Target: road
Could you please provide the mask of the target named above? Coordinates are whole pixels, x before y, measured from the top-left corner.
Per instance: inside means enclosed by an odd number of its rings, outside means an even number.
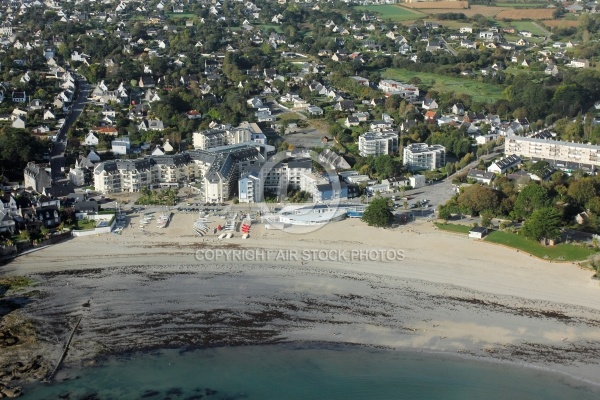
[[[302,114],[282,105],[279,103],[274,99],[272,102],[272,108],[274,109],[278,109],[283,112],[296,113],[301,119],[305,120],[307,119],[306,115]]]
[[[403,194],[410,197],[409,204],[420,204],[421,201],[428,200],[428,206],[421,213],[421,209],[417,209],[417,215],[421,214],[426,215],[428,209],[430,213],[435,211],[439,206],[444,204],[456,194],[456,185],[451,182],[455,175],[469,170],[475,168],[479,163],[481,159],[486,160],[492,159],[498,156],[504,147],[499,145],[493,152],[474,161],[454,174],[440,181],[435,182],[422,188],[407,190]],[[399,193],[386,193],[385,197],[399,196]],[[402,206],[397,210],[401,211],[404,210]],[[403,204],[402,200],[396,203]]]
[[[450,47],[443,36],[440,36],[440,39],[443,44],[444,42],[445,47],[453,56],[457,56],[458,52],[451,47]]]
[[[551,32],[544,28],[544,27],[533,21],[530,23],[535,26],[545,34],[545,38],[542,44],[546,44],[549,41],[552,34]]]
[[[57,134],[56,141],[53,146],[50,163],[51,165],[53,184],[62,183],[66,178],[64,174],[65,160],[64,154],[66,149],[66,135],[69,129],[81,114],[84,108],[92,86],[83,78],[77,74],[73,73],[77,80],[79,89],[78,90],[78,95],[72,106],[63,126]]]

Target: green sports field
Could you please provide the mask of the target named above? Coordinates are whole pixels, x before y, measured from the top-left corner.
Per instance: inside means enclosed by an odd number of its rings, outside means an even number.
[[[474,101],[481,102],[494,102],[503,98],[502,94],[504,86],[485,83],[473,79],[453,77],[432,73],[416,72],[404,69],[393,68],[389,68],[382,73],[383,78],[407,82],[412,78],[417,77],[426,85],[431,85],[433,90],[440,92],[451,92],[470,95]]]
[[[414,20],[426,17],[426,14],[416,11],[405,8],[395,5],[371,5],[369,6],[359,6],[355,8],[359,10],[364,10],[375,13],[379,14],[383,19],[390,19],[393,21],[403,21]]]

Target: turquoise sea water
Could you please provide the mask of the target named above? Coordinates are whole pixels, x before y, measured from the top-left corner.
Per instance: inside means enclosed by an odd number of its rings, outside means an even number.
[[[446,399],[483,399],[487,400],[504,399],[574,399],[583,400],[600,398],[600,392],[595,388],[553,373],[510,365],[465,359],[448,355],[374,349],[350,346],[321,347],[288,345],[228,347],[187,351],[164,350],[105,359],[98,366],[82,369],[61,371],[57,377],[58,383],[43,384],[28,388],[23,399],[207,399],[291,399],[379,399]]]

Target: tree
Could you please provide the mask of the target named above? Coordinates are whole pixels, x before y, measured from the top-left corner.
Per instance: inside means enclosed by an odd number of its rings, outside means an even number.
[[[366,209],[363,215],[362,220],[366,222],[369,226],[382,227],[390,226],[393,221],[393,215],[391,206],[386,198],[375,198],[369,205]]]
[[[515,219],[523,219],[529,216],[536,209],[550,206],[550,200],[547,189],[536,183],[530,183],[520,191],[515,202],[513,211]]]
[[[538,241],[545,239],[554,239],[558,238],[560,234],[561,216],[559,212],[552,207],[543,207],[535,210],[523,226],[521,233],[526,237]]]
[[[478,215],[484,210],[489,210],[493,213],[497,211],[501,201],[501,193],[498,191],[489,187],[480,185],[472,185],[463,190],[457,199],[458,205],[463,212],[473,215]]]
[[[446,205],[440,205],[438,211],[438,218],[443,220],[446,221],[451,217],[451,212],[450,207],[444,206]]]
[[[486,227],[490,227],[492,224],[493,212],[489,210],[485,210],[481,212],[481,226]]]
[[[600,215],[600,197],[596,196],[592,198],[586,203],[586,208],[592,212],[592,213]]]
[[[593,179],[588,177],[576,180],[570,183],[567,194],[578,206],[583,206],[591,199],[596,196],[596,190],[595,185]]]
[[[453,163],[447,163],[445,167],[446,172],[447,176],[449,176],[455,173],[455,167]]]

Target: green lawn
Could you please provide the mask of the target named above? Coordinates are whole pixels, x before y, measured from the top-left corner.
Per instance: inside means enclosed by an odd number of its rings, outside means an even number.
[[[413,77],[417,77],[425,84],[431,86],[432,89],[439,92],[450,92],[466,94],[472,96],[473,100],[479,102],[494,102],[503,98],[502,94],[504,87],[500,85],[496,85],[480,82],[473,79],[453,77],[432,73],[418,72],[396,68],[389,68],[382,73],[383,78],[407,82]]]
[[[435,223],[435,226],[439,229],[450,232],[463,234],[468,235],[469,231],[470,231],[471,227],[467,225],[454,224],[444,223]]]
[[[97,224],[96,220],[82,219],[77,222],[76,230],[88,230],[95,229]]]
[[[370,12],[377,13],[384,19],[389,19],[393,21],[406,21],[418,19],[426,17],[426,14],[416,11],[405,8],[395,5],[373,5],[369,6],[359,6],[354,8],[360,10],[365,10]]]
[[[587,259],[587,257],[595,252],[595,250],[582,246],[562,243],[551,247],[546,247],[535,241],[527,239],[522,236],[513,233],[498,231],[494,231],[484,239],[489,242],[505,245],[528,253],[540,258],[551,260],[568,261],[579,261]]]
[[[257,25],[258,28],[265,31],[269,29],[269,28],[273,28],[277,33],[282,33],[282,30],[280,25],[269,25],[266,24],[262,25]]]
[[[545,36],[545,35],[544,31],[530,21],[511,21],[510,24],[512,26],[519,31],[528,31],[537,36]],[[531,38],[524,38],[527,40],[531,41]]]

